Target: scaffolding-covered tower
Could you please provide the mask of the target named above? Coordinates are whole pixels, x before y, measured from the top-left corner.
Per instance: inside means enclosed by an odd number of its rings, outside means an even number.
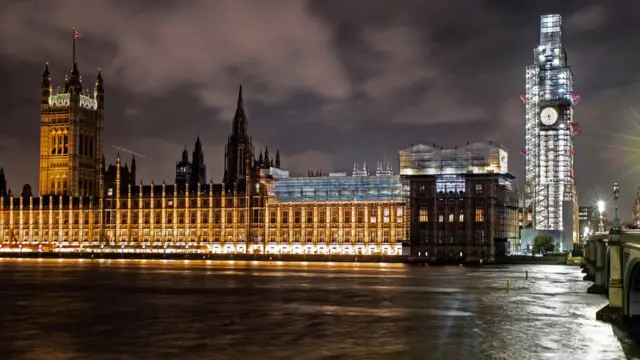
[[[567,250],[577,238],[577,196],[574,182],[573,163],[573,137],[580,129],[573,119],[573,108],[581,98],[573,92],[573,74],[567,62],[567,55],[562,43],[562,19],[559,14],[541,16],[540,43],[534,50],[534,63],[526,68],[526,95],[520,96],[525,105],[525,171],[525,206],[533,212],[533,233],[551,236]]]

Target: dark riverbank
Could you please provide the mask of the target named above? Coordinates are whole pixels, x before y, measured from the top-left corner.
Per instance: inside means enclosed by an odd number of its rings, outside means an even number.
[[[554,255],[541,257],[525,256],[509,256],[497,257],[494,259],[489,261],[476,258],[437,259],[421,258],[406,258],[402,261],[414,265],[478,265],[567,265],[567,256],[563,255]]]
[[[567,265],[567,255],[551,255],[539,257],[519,255],[511,256],[497,257],[495,263],[503,265],[509,264],[526,265]]]

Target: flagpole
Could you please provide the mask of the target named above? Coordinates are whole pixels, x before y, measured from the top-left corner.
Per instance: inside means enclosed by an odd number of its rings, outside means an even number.
[[[73,40],[72,57],[72,61],[73,59],[72,65],[75,65],[76,61],[76,28],[74,25],[73,30]]]

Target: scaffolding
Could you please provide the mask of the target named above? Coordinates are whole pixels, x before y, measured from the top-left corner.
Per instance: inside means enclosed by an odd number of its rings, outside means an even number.
[[[399,152],[400,162],[400,175],[445,175],[468,174],[482,174],[491,173],[508,174],[508,154],[505,147],[491,142],[478,142],[476,143],[468,143],[463,146],[451,148],[445,148],[432,145],[418,144]]]
[[[283,179],[272,183],[269,193],[277,202],[351,202],[355,201],[396,202],[403,203],[407,201],[408,188],[396,174],[389,176],[341,176],[319,177],[300,177]]]
[[[541,17],[540,44],[534,50],[534,64],[526,67],[526,95],[522,98],[525,103],[525,206],[531,209],[534,215],[534,226],[536,230],[563,230],[564,202],[571,201],[575,203],[576,197],[573,174],[573,136],[576,128],[573,119],[573,109],[580,97],[573,93],[573,75],[567,63],[566,52],[562,44],[562,19],[560,15],[545,15]],[[557,120],[551,124],[543,124],[540,119],[541,109],[552,106],[557,113]]]

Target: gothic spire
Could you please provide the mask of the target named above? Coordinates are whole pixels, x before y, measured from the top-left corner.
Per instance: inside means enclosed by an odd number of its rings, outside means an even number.
[[[275,166],[276,168],[280,168],[280,156],[279,149],[277,149],[275,160]]]
[[[198,152],[196,153],[200,154],[198,153],[202,152],[202,146],[201,141],[199,135],[198,136],[195,143],[194,148],[194,152]]]
[[[101,73],[101,69],[98,69],[98,72],[96,80],[95,89],[97,91],[103,91],[103,79]]]
[[[46,62],[45,69],[43,73],[43,85],[45,85],[45,81],[48,86],[50,83],[51,78],[49,69],[48,62]]]
[[[238,135],[241,138],[245,138],[247,135],[247,120],[245,112],[243,105],[243,98],[242,85],[240,85],[239,90],[237,104],[237,108],[234,116],[233,123],[233,133]]]
[[[48,62],[47,61],[43,75],[41,93],[42,98],[41,100],[41,104],[46,105],[49,103],[50,96],[52,95],[52,89],[51,78],[49,70]]]
[[[182,161],[187,162],[188,162],[188,153],[186,143],[183,151],[182,154]]]

